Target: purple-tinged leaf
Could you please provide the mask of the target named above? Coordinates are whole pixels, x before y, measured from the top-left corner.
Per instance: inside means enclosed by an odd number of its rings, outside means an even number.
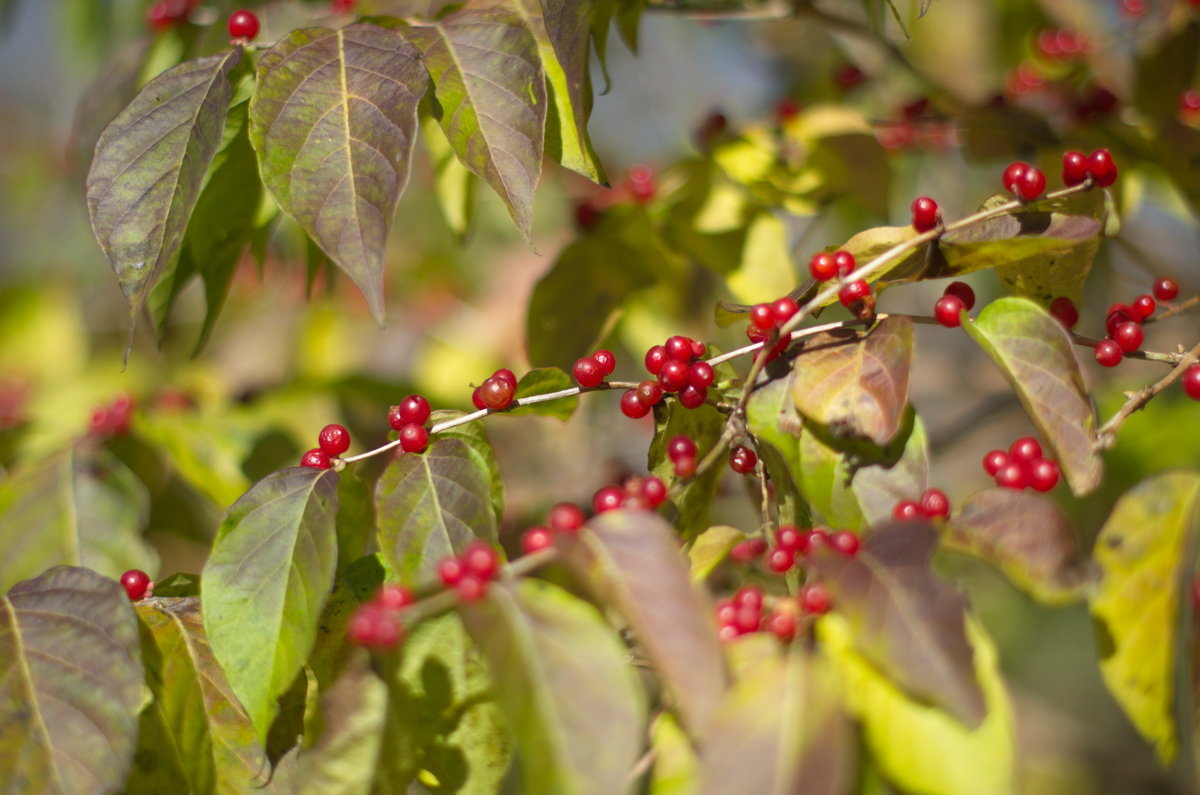
[[[543,581],[493,582],[484,601],[459,606],[465,626],[486,659],[494,684],[493,691],[515,738],[525,791],[543,793],[621,793],[631,789],[630,772],[641,753],[646,715],[645,696],[629,662],[627,650],[596,608]]]
[[[397,204],[408,179],[417,126],[417,107],[427,88],[428,75],[416,50],[400,32],[358,23],[336,31],[318,27],[293,31],[261,56],[258,65],[258,84],[250,106],[250,137],[258,156],[263,181],[283,209],[295,218],[315,242],[358,285],[378,322],[383,320],[383,252]]]
[[[913,412],[911,430],[898,436],[884,452],[886,456],[880,461],[865,463],[854,470],[851,485],[851,489],[859,505],[866,523],[870,525],[888,520],[896,503],[905,500],[916,500],[929,487],[929,458],[926,433],[920,417]]]
[[[1048,604],[1065,604],[1082,600],[1085,588],[1093,581],[1094,569],[1079,549],[1071,526],[1053,501],[1044,496],[1001,488],[988,488],[974,495],[953,513],[942,534],[942,543],[948,549],[982,558],[996,566],[1019,588],[1041,602]]]
[[[807,340],[801,355],[796,358],[794,367],[793,398],[802,415],[827,428],[836,437],[864,438],[880,446],[888,445],[900,428],[908,400],[909,372],[913,356],[912,322],[906,318],[888,317],[866,332],[848,329],[817,335]]]
[[[1097,421],[1095,408],[1088,393],[1069,337],[1063,326],[1043,309],[1028,299],[1009,297],[990,303],[974,321],[965,322],[962,327],[993,359],[1013,388],[1029,416],[1053,452],[1074,494],[1083,495],[1093,490],[1102,478],[1102,460],[1095,448]]]
[[[210,647],[229,679],[229,684],[251,718],[259,741],[263,743],[277,711],[277,700],[290,688],[313,648],[323,607],[333,588],[337,561],[336,517],[338,475],[331,470],[297,467],[276,472],[259,481],[229,509],[220,527],[200,582],[204,624]]]
[[[547,98],[536,40],[517,14],[505,10],[469,8],[447,16],[430,25],[407,29],[407,37],[421,50],[424,63],[432,78],[437,102],[434,113],[460,161],[490,185],[504,201],[517,227],[529,242],[532,234],[532,204],[541,169]]]
[[[185,61],[151,80],[112,122],[100,137],[87,181],[87,201],[93,232],[131,305],[131,314],[135,319],[151,287],[178,252],[190,216],[200,193],[208,167],[219,147],[233,87],[228,76],[243,56],[240,47],[219,54]]]
[[[497,536],[497,518],[491,502],[490,475],[461,438],[438,438],[434,440],[426,451],[419,454],[405,453],[394,458],[377,482],[375,493],[378,541],[383,556],[404,582],[413,584],[433,578],[438,561],[461,551],[467,544],[478,538],[495,543]]]
[[[143,695],[143,668],[139,652],[137,621],[126,594],[117,582],[82,568],[58,566],[33,579],[16,584],[0,602],[0,782],[11,792],[115,792],[121,790],[132,762]]]
[[[625,616],[650,662],[658,672],[684,724],[693,735],[699,734],[726,691],[728,677],[718,638],[712,608],[704,594],[692,583],[688,560],[682,552],[672,527],[655,513],[647,511],[623,510],[602,513],[588,522],[580,538],[562,541],[568,563]]]
[[[966,603],[961,593],[935,575],[929,561],[937,541],[936,531],[923,522],[881,524],[866,536],[858,554],[852,557],[830,552],[813,557],[810,566],[831,591],[837,609],[853,629],[855,648],[889,678],[915,698],[934,704],[971,729],[979,725],[986,713],[985,697],[976,679],[973,651],[965,632]]]

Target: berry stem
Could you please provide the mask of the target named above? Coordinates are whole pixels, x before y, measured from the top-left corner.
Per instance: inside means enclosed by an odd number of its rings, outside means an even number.
[[[1161,362],[1171,365],[1177,364],[1183,355],[1179,352],[1173,353],[1162,353],[1150,351],[1136,350],[1124,354],[1125,358],[1130,358]],[[1069,332],[1072,340],[1075,344],[1087,347],[1094,348],[1102,341]]]
[[[1155,314],[1143,321],[1143,325],[1158,322],[1187,311],[1200,305],[1200,295],[1198,295],[1180,302],[1172,302],[1163,306],[1169,306],[1165,311]]]
[[[1178,364],[1166,375],[1157,381],[1135,392],[1129,394],[1126,402],[1099,430],[1097,434],[1096,449],[1101,450],[1111,447],[1115,442],[1118,429],[1132,414],[1140,410],[1156,396],[1182,377],[1187,370],[1200,359],[1200,342],[1189,351],[1179,355]]]

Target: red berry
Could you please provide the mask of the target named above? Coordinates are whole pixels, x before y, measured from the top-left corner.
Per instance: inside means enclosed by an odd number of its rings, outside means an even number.
[[[690,367],[687,362],[672,358],[665,363],[659,373],[659,381],[665,391],[676,392],[687,386],[690,372]]]
[[[582,231],[586,231],[595,227],[599,222],[603,215],[603,209],[590,199],[584,199],[576,203],[574,210],[575,222],[577,228]]]
[[[1049,313],[1065,327],[1068,329],[1073,328],[1077,323],[1079,319],[1079,313],[1073,302],[1069,297],[1061,296],[1054,299],[1049,306]]]
[[[332,465],[328,454],[318,448],[313,448],[302,455],[299,466],[323,469],[329,469]]]
[[[769,570],[775,573],[781,574],[786,572],[792,568],[795,564],[795,555],[792,551],[779,548],[771,550],[767,557],[766,565]]]
[[[892,512],[893,519],[899,521],[914,521],[923,517],[919,504],[915,501],[911,500],[906,500],[896,503]]]
[[[1179,288],[1176,282],[1172,279],[1168,277],[1162,277],[1155,282],[1153,289],[1154,297],[1161,301],[1170,301],[1176,298],[1179,292]]]
[[[998,471],[995,476],[995,481],[998,486],[1016,490],[1023,490],[1029,486],[1029,473],[1026,467],[1018,463],[1011,463]]]
[[[1011,444],[1008,452],[1010,463],[1016,463],[1024,465],[1029,464],[1043,456],[1043,450],[1040,444],[1034,437],[1020,437]]]
[[[1064,185],[1069,187],[1081,184],[1086,180],[1088,173],[1087,156],[1077,151],[1069,151],[1063,154],[1062,165],[1062,180]]]
[[[1057,485],[1059,478],[1059,467],[1054,461],[1040,457],[1029,465],[1028,474],[1030,485],[1039,492],[1047,492],[1051,490]]]
[[[926,518],[945,518],[949,516],[950,510],[950,504],[946,495],[938,489],[932,488],[925,491],[919,502],[920,511]]]
[[[320,449],[331,457],[340,455],[349,449],[351,442],[350,434],[346,428],[339,424],[331,424],[324,427],[319,433],[318,440]]]
[[[676,462],[683,458],[694,458],[697,452],[694,441],[690,438],[684,435],[676,435],[669,440],[666,448],[667,456],[671,461]]]
[[[627,183],[631,196],[636,202],[644,204],[652,200],[656,192],[657,188],[653,170],[646,166],[634,166],[629,169]]]
[[[801,106],[797,101],[791,98],[784,98],[777,103],[774,111],[776,119],[781,123],[789,121],[800,113]]]
[[[722,643],[727,643],[737,638],[739,635],[737,628],[730,624],[722,624],[718,631],[718,640]]]
[[[393,613],[377,604],[367,603],[360,606],[356,611],[347,630],[348,637],[354,644],[368,648],[388,649],[396,646],[402,638],[402,634],[399,623]]]
[[[745,563],[755,559],[762,555],[766,550],[767,546],[766,541],[760,537],[755,537],[740,542],[734,546],[730,552],[730,559],[736,562]]]
[[[782,525],[776,531],[775,537],[777,547],[795,553],[800,551],[804,547],[807,534],[801,531],[796,527],[788,525]]]
[[[1022,200],[1026,202],[1033,201],[1039,197],[1045,189],[1046,183],[1045,175],[1040,169],[1030,166],[1024,170],[1015,182],[1015,194]]]
[[[757,456],[755,452],[749,448],[742,446],[735,449],[731,454],[730,459],[730,466],[733,471],[740,474],[747,474],[754,471],[757,461]]]
[[[965,282],[955,281],[946,286],[944,290],[944,295],[950,295],[958,297],[963,303],[967,311],[972,310],[976,303],[976,296],[972,287]]]
[[[750,311],[750,320],[754,327],[764,331],[768,331],[776,326],[778,322],[771,305],[766,303],[762,303],[754,306]]]
[[[1124,353],[1130,353],[1139,349],[1144,339],[1144,333],[1140,324],[1135,321],[1127,321],[1117,326],[1113,331],[1112,338],[1120,347]]]
[[[455,593],[460,602],[467,603],[471,603],[479,601],[485,597],[487,592],[487,585],[486,581],[476,576],[468,574],[462,577],[454,586]]]
[[[707,350],[707,345],[699,340],[691,340],[693,358],[700,358],[704,357]]]
[[[778,299],[771,304],[771,308],[776,321],[781,326],[786,323],[799,311],[799,307],[795,300],[790,297],[786,296]]]
[[[593,498],[592,503],[593,510],[596,514],[620,508],[625,495],[620,487],[613,485],[603,487],[596,492]]]
[[[961,323],[961,314],[966,308],[965,303],[956,295],[944,295],[935,303],[934,312],[935,318],[940,325],[949,328],[959,327]]]
[[[697,389],[705,389],[712,384],[715,379],[715,372],[712,366],[706,362],[702,361],[697,361],[690,365],[688,380],[689,384]]]
[[[1103,187],[1108,187],[1115,183],[1118,176],[1118,169],[1111,155],[1107,149],[1100,149],[1092,152],[1088,158],[1088,170],[1098,186]]]
[[[1181,379],[1185,393],[1193,400],[1200,400],[1200,364],[1194,364],[1187,369]]]
[[[636,389],[638,400],[646,406],[651,407],[659,403],[662,398],[664,393],[661,385],[657,381],[647,380],[639,383]]]
[[[470,543],[461,555],[461,560],[466,571],[484,581],[494,579],[499,570],[500,560],[496,550],[489,544],[481,540],[477,540]]]
[[[983,466],[988,475],[994,477],[999,470],[1011,463],[1009,456],[1004,450],[995,449],[986,454],[983,460]]]
[[[1020,161],[1016,161],[1008,166],[1003,173],[1002,179],[1002,183],[1005,189],[1012,193],[1017,193],[1018,184],[1023,174],[1030,168],[1029,164]]]
[[[669,359],[685,362],[690,362],[694,355],[693,342],[690,338],[680,335],[676,335],[669,338],[665,344],[666,352]]]
[[[479,388],[480,399],[486,408],[495,411],[499,411],[508,407],[513,401],[515,393],[515,386],[508,380],[497,375],[495,375],[485,380]]]
[[[776,612],[771,615],[767,622],[767,628],[780,642],[789,643],[793,641],[796,635],[797,629],[797,622],[796,618],[792,613],[786,612]]]
[[[832,598],[825,587],[816,583],[809,583],[802,588],[799,597],[800,605],[804,612],[814,615],[820,615],[829,612],[832,606]]]
[[[1129,307],[1123,304],[1114,304],[1109,310],[1106,320],[1106,332],[1108,336],[1112,337],[1115,333],[1117,327],[1126,322],[1135,322],[1133,310]]]
[[[468,573],[465,565],[459,558],[446,558],[439,562],[437,566],[437,574],[442,583],[447,586],[452,587],[462,580]]]
[[[800,544],[799,554],[807,556],[813,554],[819,550],[829,546],[829,535],[823,528],[816,528],[803,535]]]
[[[628,389],[622,395],[619,402],[621,412],[626,416],[632,419],[639,419],[644,417],[651,411],[652,407],[642,402],[639,398],[637,389]]]
[[[832,253],[828,252],[819,252],[810,259],[809,268],[810,274],[815,281],[822,282],[834,278],[837,274],[837,264]]]
[[[503,368],[493,372],[493,377],[501,380],[511,385],[514,391],[515,391],[518,385],[518,380],[514,372],[511,369]]]
[[[918,197],[911,202],[912,224],[917,233],[923,233],[934,229],[940,221],[940,211],[936,201],[928,197]]]
[[[522,536],[522,548],[525,554],[529,554],[551,546],[553,542],[553,532],[548,527],[542,526],[536,526],[526,531]]]
[[[402,586],[392,584],[382,586],[375,595],[373,602],[380,607],[386,610],[399,610],[412,604],[415,600],[412,592]]]
[[[642,495],[647,501],[651,507],[656,507],[664,502],[667,496],[667,489],[665,484],[661,479],[656,476],[650,475],[643,480],[642,487]]]
[[[1151,317],[1157,308],[1154,298],[1148,294],[1143,294],[1138,296],[1131,302],[1130,307],[1134,315],[1134,320],[1140,323]]]
[[[708,393],[706,388],[702,389],[689,384],[679,391],[678,396],[681,405],[686,409],[694,409],[698,408],[706,402]]]
[[[697,460],[693,457],[683,457],[673,462],[675,475],[680,478],[685,478],[690,477],[696,472],[697,466]]]
[[[616,358],[612,351],[606,349],[602,349],[593,354],[592,358],[599,364],[602,374],[606,377],[614,372],[616,364]]]
[[[392,422],[391,411],[389,411],[389,419],[394,429],[398,430],[405,424],[413,424],[424,425],[429,419],[431,412],[431,408],[427,399],[420,395],[410,395],[403,399],[398,406],[393,407],[396,411],[396,416],[399,422]]]
[[[548,515],[548,524],[554,530],[568,533],[577,531],[582,527],[585,521],[585,516],[582,510],[573,503],[561,502],[552,507]]]
[[[668,358],[667,352],[665,346],[659,345],[651,347],[645,355],[644,362],[647,371],[653,375],[658,375]]]
[[[1104,367],[1115,367],[1123,360],[1124,353],[1120,345],[1116,342],[1110,339],[1101,340],[1096,346],[1095,351],[1095,357],[1097,362]]]
[[[584,357],[576,361],[572,369],[572,375],[581,387],[590,388],[598,386],[603,380],[604,376],[600,363],[594,357]]]
[[[251,40],[256,37],[259,31],[259,22],[257,18],[252,12],[245,10],[234,11],[229,18],[227,27],[231,38]]]
[[[841,289],[838,294],[839,300],[845,307],[850,308],[855,304],[870,295],[871,289],[868,283],[864,279],[860,279],[846,283]]]
[[[136,569],[132,569],[123,573],[120,579],[120,583],[131,601],[137,601],[146,596],[147,591],[150,587],[151,581],[148,575],[143,571]]]
[[[839,250],[833,254],[838,277],[846,277],[855,270],[857,266],[855,258],[849,251]]]
[[[399,433],[400,448],[407,453],[418,453],[422,452],[427,448],[429,436],[427,429],[423,426],[412,423],[403,426]]]
[[[487,409],[482,399],[480,387],[475,387],[472,394],[472,402],[475,408],[480,410]]]
[[[832,534],[829,538],[830,547],[835,551],[846,556],[853,556],[857,554],[860,548],[861,544],[859,537],[854,533],[847,531],[839,531]]]

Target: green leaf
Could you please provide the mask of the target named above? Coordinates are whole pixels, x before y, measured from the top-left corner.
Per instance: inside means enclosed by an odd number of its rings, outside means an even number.
[[[806,422],[798,444],[798,459],[793,466],[800,472],[798,482],[801,495],[816,515],[831,527],[863,529],[867,524],[858,500],[851,487],[854,471],[852,458],[844,451],[837,449],[829,442],[819,437]]]
[[[695,793],[698,762],[690,740],[671,714],[664,711],[658,715],[651,728],[651,746],[654,762],[648,789],[648,795],[691,795]]]
[[[0,486],[0,546],[5,552],[0,558],[0,588],[7,588],[24,579],[33,578],[55,564],[84,565],[114,579],[132,567],[153,572],[157,567],[157,556],[140,535],[148,517],[149,497],[140,479],[119,460],[102,449],[79,447],[59,452],[35,464],[14,469]]]
[[[455,438],[467,445],[467,451],[478,467],[487,473],[489,478],[491,504],[496,517],[504,517],[504,484],[496,460],[494,450],[489,439],[483,422],[469,422],[438,432],[438,438]],[[449,410],[437,410],[432,413],[430,421],[432,425],[454,418],[465,416],[465,412]]]
[[[802,422],[792,399],[793,372],[789,370],[783,377],[773,379],[759,386],[751,393],[746,412],[748,429],[754,435],[757,450],[774,489],[774,497],[779,510],[780,523],[801,526],[810,526],[812,522],[810,506],[801,493],[801,474],[805,469],[801,466],[799,437]]]
[[[1180,97],[1191,87],[1195,65],[1200,54],[1200,22],[1185,15],[1179,15],[1164,21],[1175,28],[1158,41],[1153,49],[1138,61],[1136,80],[1132,99],[1135,106],[1151,118],[1174,120],[1179,115]]]
[[[806,192],[814,199],[826,200],[844,196],[852,196],[867,210],[877,216],[888,216],[891,169],[888,165],[886,153],[880,144],[870,121],[849,105],[821,104],[808,109],[783,126],[791,144],[807,154],[801,177],[817,188]]]
[[[250,137],[258,156],[262,179],[280,206],[300,223],[310,237],[360,287],[376,320],[383,321],[383,257],[388,230],[407,180],[417,128],[417,108],[429,81],[416,49],[397,31],[357,23],[336,31],[318,27],[293,31],[260,56],[257,71],[258,84],[250,106]]]
[[[514,397],[519,398],[556,392],[577,386],[572,377],[558,367],[534,368],[521,376]],[[565,421],[573,415],[579,404],[579,397],[572,396],[512,409],[508,413],[512,415],[537,415],[554,417]]]
[[[87,202],[93,232],[131,305],[131,315],[134,319],[158,277],[178,253],[191,214],[199,196],[206,172],[220,144],[229,102],[233,88],[228,76],[243,56],[240,47],[222,53],[188,61],[171,68],[148,83],[101,135],[87,180]]]
[[[436,100],[435,115],[460,161],[498,192],[518,228],[529,242],[532,236],[532,205],[541,169],[546,110],[546,90],[535,39],[516,14],[497,8],[467,8],[427,26],[409,28],[405,34],[422,51],[423,61],[433,81]]]
[[[514,8],[519,12],[535,38],[549,90],[551,106],[547,119],[545,142],[547,152],[563,166],[584,176],[598,184],[607,185],[607,177],[592,147],[587,131],[587,122],[591,112],[592,98],[588,70],[590,27],[594,0],[509,0]]]
[[[797,792],[834,795],[847,792],[853,778],[854,737],[848,716],[838,696],[835,677],[827,660],[796,647],[786,654],[773,653],[750,664],[714,716],[706,732],[700,750],[699,793],[714,795],[736,792],[773,793]]]
[[[338,571],[343,571],[352,563],[363,556],[375,525],[373,494],[370,487],[360,476],[361,470],[344,470],[340,475],[337,486],[338,511],[336,519]]]
[[[925,431],[920,417],[910,410],[911,424],[906,420],[904,429],[884,452],[884,458],[872,461],[860,461],[853,471],[851,488],[867,526],[888,520],[896,503],[905,500],[917,500],[929,486],[929,456]]]
[[[732,294],[740,300],[749,302],[771,300],[789,294],[799,280],[791,255],[791,246],[786,226],[780,218],[769,212],[764,212],[757,215],[745,229],[745,243],[741,253],[740,267],[728,276],[726,282]]]
[[[1098,422],[1067,332],[1061,324],[1040,307],[1027,299],[1009,297],[990,303],[974,321],[964,322],[963,328],[993,359],[1013,388],[1030,418],[1053,451],[1072,490],[1077,495],[1087,494],[1098,485],[1102,476],[1102,461],[1094,447]]]
[[[854,649],[913,697],[931,703],[970,728],[976,728],[986,716],[985,696],[976,680],[973,652],[965,631],[966,603],[961,593],[935,575],[929,562],[937,542],[936,532],[926,523],[892,522],[875,527],[865,538],[858,554],[851,557],[832,552],[815,556],[808,563],[819,579],[830,588],[839,613],[854,631]]]
[[[818,622],[818,633],[823,649],[841,672],[843,698],[862,726],[864,740],[873,760],[901,791],[933,795],[1008,795],[1014,791],[1014,731],[1012,709],[999,672],[995,647],[976,621],[967,622],[968,637],[975,652],[974,673],[983,689],[987,705],[987,717],[978,728],[971,730],[942,710],[909,697],[855,650],[852,627],[835,612]]]
[[[467,630],[482,651],[495,684],[494,693],[512,731],[520,758],[524,791],[543,793],[620,793],[630,789],[629,772],[641,753],[646,715],[645,696],[627,659],[627,650],[594,607],[545,582],[525,579],[512,583],[492,583],[485,601],[459,606]]]
[[[200,592],[200,577],[196,574],[178,572],[154,582],[154,596],[163,598],[170,597],[185,597],[198,596]]]
[[[1101,672],[1111,692],[1136,728],[1153,743],[1164,765],[1174,758],[1180,742],[1177,720],[1175,689],[1181,667],[1188,670],[1192,630],[1186,601],[1190,598],[1193,560],[1200,535],[1200,473],[1173,472],[1146,479],[1120,498],[1097,538],[1093,554],[1102,576],[1090,606],[1099,646]],[[1192,719],[1192,704],[1185,707],[1187,719]]]
[[[115,792],[121,789],[131,765],[143,695],[143,668],[139,653],[137,623],[126,594],[117,582],[85,569],[59,566],[11,588],[0,601],[0,780],[12,792]]]
[[[714,621],[712,606],[691,580],[689,563],[679,546],[672,527],[655,513],[647,511],[623,510],[604,512],[589,521],[576,544],[563,543],[567,560],[605,601],[616,607],[625,617],[676,706],[684,724],[692,735],[699,735],[724,693],[728,679]]]
[[[275,472],[258,482],[229,509],[220,527],[201,579],[204,624],[212,651],[230,679],[230,685],[251,718],[259,741],[263,743],[277,711],[277,700],[292,685],[314,645],[319,617],[334,584],[337,548],[335,521],[337,510],[337,474],[330,470],[296,467]]]
[[[1002,488],[988,488],[974,495],[953,513],[943,531],[942,542],[947,549],[976,556],[999,568],[1013,584],[1044,604],[1068,604],[1080,600],[1093,579],[1094,569],[1079,549],[1072,529],[1064,515],[1050,498]]]
[[[526,342],[529,361],[535,365],[552,365],[568,371],[577,359],[591,353],[614,323],[621,307],[630,293],[653,283],[654,278],[639,251],[612,237],[588,235],[567,246],[533,290],[527,315]]]
[[[434,119],[427,116],[421,116],[421,134],[434,169],[434,187],[441,211],[450,229],[460,238],[464,238],[469,230],[474,217],[476,177],[462,164]]]
[[[477,537],[493,543],[497,540],[497,517],[492,508],[488,470],[483,469],[462,440],[437,436],[423,454],[404,453],[394,458],[377,482],[375,492],[378,540],[383,556],[405,583],[413,584],[431,578],[440,559],[456,554]]]
[[[686,409],[676,400],[662,402],[654,408],[655,434],[648,451],[648,469],[670,486],[676,480],[674,465],[667,456],[666,449],[668,443],[674,436],[685,435],[694,441],[699,456],[703,457],[719,441],[724,423],[724,416],[708,403],[694,409]],[[710,526],[709,517],[711,505],[722,470],[720,466],[714,466],[693,480],[671,501],[679,515],[672,521],[680,536],[686,540],[692,538]]]
[[[844,329],[823,333],[806,340],[802,353],[795,360],[792,394],[797,408],[807,418],[826,427],[836,437],[865,438],[880,446],[888,445],[900,429],[908,401],[909,372],[914,354],[911,321],[907,318],[888,317],[866,332]]]
[[[704,581],[727,556],[736,544],[745,539],[746,535],[736,528],[725,525],[718,525],[709,528],[698,535],[688,550],[690,576],[693,581],[699,583]]]
[[[135,430],[138,436],[162,449],[172,468],[186,483],[220,507],[229,506],[251,486],[242,468],[242,463],[252,452],[254,439],[241,428],[235,426],[228,414],[215,416],[202,412],[152,412],[140,417]]]
[[[136,607],[142,630],[142,658],[147,670],[147,680],[155,700],[152,709],[158,712],[170,738],[171,745],[185,769],[186,780],[193,792],[244,791],[264,782],[270,769],[263,748],[256,739],[253,725],[231,690],[224,672],[211,651],[203,630],[199,599],[190,597],[178,599],[155,598],[139,602]],[[138,755],[134,763],[139,769],[154,761]]]

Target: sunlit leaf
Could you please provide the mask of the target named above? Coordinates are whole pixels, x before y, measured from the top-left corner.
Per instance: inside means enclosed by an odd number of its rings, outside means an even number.
[[[465,237],[473,222],[475,203],[475,188],[478,178],[458,159],[436,120],[423,114],[421,121],[421,134],[434,169],[434,186],[440,208],[449,227],[460,238]]]
[[[739,269],[727,276],[727,284],[734,295],[740,300],[751,302],[772,300],[788,294],[800,281],[792,260],[787,228],[781,219],[770,213],[759,213],[745,230],[745,242]]]
[[[135,318],[155,280],[178,252],[191,214],[199,196],[206,172],[221,142],[228,104],[233,88],[228,75],[241,59],[240,47],[222,53],[183,62],[150,81],[101,135],[88,177],[87,201],[93,232],[118,278]]]
[[[694,541],[688,550],[689,567],[691,579],[696,582],[703,582],[726,557],[736,544],[747,537],[737,528],[725,525],[718,525],[709,528],[701,533]]]
[[[257,483],[231,507],[222,522],[201,579],[204,626],[213,652],[228,676],[230,685],[249,715],[261,743],[277,711],[276,701],[291,686],[314,644],[322,608],[333,587],[336,564],[337,475],[330,470],[298,467],[277,471]]]
[[[986,716],[985,696],[976,679],[972,648],[965,633],[966,603],[961,593],[935,575],[929,562],[937,542],[936,532],[925,523],[892,523],[877,526],[864,539],[861,550],[853,557],[831,552],[814,556],[809,565],[829,588],[839,613],[854,630],[854,649],[913,697],[931,703],[973,730]]]
[[[515,738],[525,791],[551,793],[620,793],[630,789],[629,772],[642,750],[646,699],[627,659],[627,650],[594,607],[545,582],[524,579],[512,584],[493,583],[484,601],[459,607],[467,630],[482,651],[495,684],[494,693]]]
[[[577,386],[572,377],[557,367],[534,368],[521,376],[514,396],[518,398],[536,395],[548,394]],[[514,415],[534,415],[549,416],[564,420],[570,419],[579,404],[579,397],[571,396],[511,409],[508,413]]]
[[[1172,472],[1147,479],[1121,497],[1098,536],[1093,554],[1102,576],[1090,605],[1099,648],[1101,672],[1111,692],[1136,728],[1153,743],[1163,763],[1170,762],[1178,751],[1181,734],[1177,726],[1175,683],[1180,680],[1179,669],[1188,666],[1189,628],[1184,622],[1190,613],[1184,603],[1191,595],[1192,563],[1200,530],[1200,475],[1193,472]],[[1190,704],[1185,707],[1188,720],[1193,708]]]
[[[131,765],[143,695],[143,668],[139,652],[137,621],[120,584],[86,569],[60,566],[14,586],[0,601],[0,781],[12,792],[81,792],[120,791]]]
[[[500,9],[471,8],[448,15],[432,24],[408,29],[405,34],[421,50],[423,61],[433,81],[437,102],[434,113],[458,157],[471,171],[486,181],[503,199],[515,223],[528,241],[532,234],[532,204],[541,169],[546,107],[546,93],[536,40],[517,15]]]
[[[497,534],[497,519],[490,501],[489,475],[461,439],[436,437],[425,452],[400,454],[392,460],[376,484],[375,496],[378,542],[384,557],[405,583],[415,583],[431,578],[439,561],[460,551],[471,541],[480,538],[494,542]]]
[[[691,795],[696,792],[698,761],[690,740],[671,714],[665,711],[656,718],[651,729],[650,743],[655,758],[648,789],[648,795]]]
[[[383,251],[396,206],[407,182],[417,126],[417,108],[429,81],[418,52],[400,32],[358,23],[335,31],[319,27],[295,30],[261,55],[257,66],[258,84],[250,106],[250,138],[257,152],[263,181],[281,207],[298,221],[313,240],[359,286],[377,320],[383,321]]]
[[[251,484],[240,466],[252,449],[253,439],[231,423],[227,414],[217,417],[196,412],[153,412],[140,418],[136,430],[137,435],[163,450],[172,469],[189,485],[221,508],[232,504]]]
[[[1099,484],[1102,474],[1102,461],[1094,446],[1098,424],[1094,406],[1085,385],[1069,336],[1061,324],[1040,307],[1027,299],[1009,297],[990,303],[974,321],[964,322],[963,328],[993,359],[1013,388],[1029,416],[1053,451],[1073,492],[1078,495],[1087,494]]]
[[[979,557],[998,567],[1015,585],[1042,602],[1050,604],[1069,603],[1081,599],[1092,578],[1092,568],[1080,550],[1071,527],[1062,513],[1050,498],[1009,489],[989,488],[974,495],[954,511],[942,535],[943,545],[950,549]]]

